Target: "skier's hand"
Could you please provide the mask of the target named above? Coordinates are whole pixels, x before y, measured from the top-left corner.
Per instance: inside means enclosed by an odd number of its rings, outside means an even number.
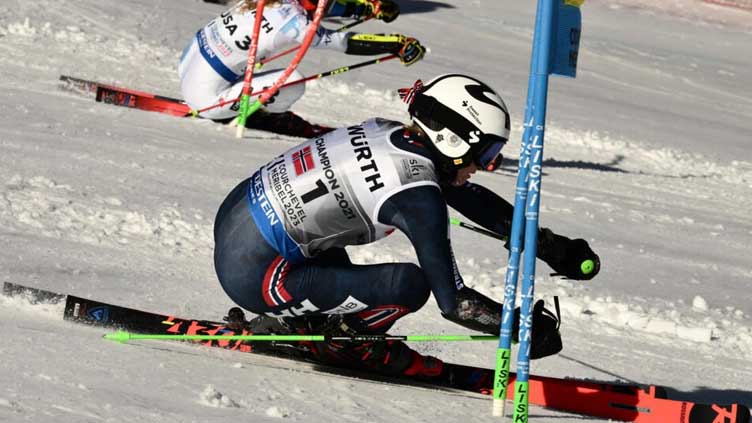
[[[388,23],[393,21],[399,16],[400,10],[398,4],[393,0],[330,0],[330,16],[336,16],[349,17],[359,19],[370,19],[374,18]]]
[[[596,276],[600,269],[600,259],[593,251],[585,239],[570,239],[564,236],[554,234],[550,229],[542,228],[539,233],[538,253],[538,257],[546,262],[556,273],[575,280],[589,280]]]
[[[499,335],[501,319],[502,304],[498,303],[473,289],[465,286],[456,292],[456,308],[450,312],[442,313],[443,317],[466,328],[495,335]]]
[[[420,43],[418,40],[410,37],[402,37],[402,47],[397,53],[401,61],[405,66],[409,66],[422,59],[425,54],[426,50]]]
[[[371,16],[386,23],[389,23],[393,21],[399,16],[400,10],[398,4],[391,0],[372,0],[368,2],[370,10],[367,16]]]
[[[347,47],[344,54],[361,55],[373,55],[385,53],[390,53],[395,55],[400,58],[401,62],[406,65],[410,65],[416,62],[422,58],[427,51],[416,39],[399,34],[383,34],[351,33],[347,41]]]

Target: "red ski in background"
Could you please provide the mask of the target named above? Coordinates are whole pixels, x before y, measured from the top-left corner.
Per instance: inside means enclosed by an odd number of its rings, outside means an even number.
[[[740,404],[706,404],[668,398],[668,390],[662,387],[556,378],[530,375],[529,403],[544,407],[604,419],[643,423],[750,423],[750,412],[747,406]],[[248,335],[250,330],[232,330],[224,323],[202,320],[179,318],[171,315],[147,312],[69,295],[57,293],[5,282],[3,288],[3,295],[26,298],[31,303],[64,304],[63,320],[99,327],[115,328],[140,333],[165,334]],[[199,344],[210,347],[219,347],[244,353],[262,354],[313,363],[318,370],[330,373],[343,373],[359,378],[395,383],[490,394],[493,384],[494,370],[445,362],[445,370],[437,377],[408,377],[392,378],[350,369],[341,369],[319,364],[305,342],[203,341]],[[513,393],[511,389],[507,398],[512,399]]]
[[[184,101],[180,99],[162,96],[150,93],[65,75],[61,75],[60,80],[64,83],[64,87],[85,93],[95,93],[96,101],[121,106],[185,117],[191,116],[198,117],[200,113],[222,105],[240,101],[240,99],[229,99],[196,111],[192,110]],[[344,73],[356,69],[381,63],[398,58],[398,54],[390,54],[376,58],[333,69],[283,84],[277,88],[282,88],[305,83],[310,81]],[[252,96],[264,95],[266,89],[249,94]],[[312,132],[316,133],[318,128],[313,128]],[[281,114],[290,114],[290,111]],[[321,125],[311,125],[321,127]],[[264,128],[257,129],[268,130]]]
[[[154,94],[146,92],[129,89],[64,75],[60,75],[60,80],[69,88],[86,93],[93,93],[97,102],[150,111],[168,114],[173,116],[186,117],[191,116],[191,109],[186,103],[179,99]]]
[[[97,102],[147,111],[167,114],[172,116],[202,118],[197,112],[192,110],[183,100],[97,82],[63,75],[59,79],[64,83],[63,88],[88,95],[94,94]],[[246,123],[247,128],[269,132],[282,135],[305,138],[310,138],[322,135],[334,129],[325,125],[316,124],[308,121],[291,111],[274,113],[261,110],[250,116]],[[213,121],[225,125],[234,123],[234,118],[215,120]],[[309,77],[301,80],[291,82],[286,85],[297,84],[316,77]],[[231,102],[238,100],[229,100],[224,103]]]

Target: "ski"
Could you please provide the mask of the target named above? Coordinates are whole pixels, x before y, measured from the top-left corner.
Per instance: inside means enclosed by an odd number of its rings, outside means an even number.
[[[529,383],[529,403],[548,408],[605,419],[643,423],[750,423],[750,409],[743,404],[705,404],[668,398],[667,389],[660,387],[555,378],[531,375]],[[223,323],[204,320],[179,318],[171,315],[147,312],[70,295],[51,292],[17,284],[4,282],[3,295],[11,297],[22,297],[32,303],[64,304],[63,318],[68,321],[99,327],[113,328],[142,333],[167,334],[246,335],[251,333],[245,330],[238,331],[230,329]],[[445,362],[445,369],[440,376],[432,378],[401,377],[395,382],[489,394],[493,385],[494,370]],[[235,341],[203,341],[202,346],[217,347],[245,353],[257,353],[313,363],[318,363],[304,342],[296,343],[282,343]],[[393,379],[356,371],[356,377],[377,380]],[[510,389],[508,398],[512,399],[514,392]],[[513,374],[509,381],[515,381]]]
[[[63,82],[65,87],[85,93],[94,93],[96,102],[155,112],[163,113],[174,116],[183,117],[191,116],[191,109],[183,100],[130,89],[65,75],[61,75],[59,80]]]
[[[203,118],[192,110],[183,100],[98,82],[65,75],[61,75],[62,88],[89,96],[93,94],[95,101],[101,103],[153,112],[161,113],[178,117],[188,117]],[[332,129],[322,125],[312,124],[292,112],[288,111],[281,113],[267,113],[263,119],[255,119],[247,124],[247,128],[268,132],[281,135],[308,138],[320,135]],[[234,120],[230,118],[215,120],[219,123],[234,125]]]

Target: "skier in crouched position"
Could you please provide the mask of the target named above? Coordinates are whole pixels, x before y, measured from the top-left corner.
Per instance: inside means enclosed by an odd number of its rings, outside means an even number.
[[[261,316],[252,320],[251,330],[279,333],[383,334],[400,318],[423,307],[432,292],[444,317],[467,328],[491,334],[499,334],[502,305],[464,285],[453,256],[448,231],[448,205],[487,229],[508,235],[514,207],[488,189],[467,181],[478,168],[486,168],[496,159],[509,134],[509,114],[501,98],[488,85],[465,75],[444,75],[404,92],[413,125],[376,118],[308,140],[276,157],[239,184],[224,200],[215,219],[215,266],[220,283],[231,299],[241,307]],[[439,376],[443,367],[441,360],[419,354],[400,341],[362,343],[314,343],[314,351],[322,361],[363,368],[391,375]],[[584,239],[573,240],[542,228],[538,256],[559,273],[574,279],[590,279],[598,273],[600,261]],[[397,229],[405,233],[414,247],[420,266],[411,263],[351,264],[344,246],[372,243]],[[535,306],[531,357],[537,358],[557,353],[561,348],[557,318],[539,303]],[[584,275],[580,264],[592,259],[596,269]]]
[[[237,99],[241,95],[255,17],[256,0],[242,0],[232,8],[214,19],[198,31],[184,51],[178,67],[182,95],[192,110],[202,110],[228,100]],[[258,61],[303,42],[311,22],[310,15],[316,8],[316,0],[268,0],[264,9],[257,47]],[[425,49],[416,39],[398,34],[367,34],[329,30],[322,26],[318,28],[311,46],[339,51],[351,55],[375,55],[393,53],[407,66],[423,58]],[[311,124],[287,109],[305,93],[304,83],[280,89],[259,112],[253,114],[246,123],[247,127],[283,134],[308,138],[324,133],[332,128]],[[399,16],[399,7],[391,0],[328,0],[327,15],[360,18],[375,18],[389,23]],[[238,115],[239,103],[230,101],[225,105],[202,111],[199,116],[225,123],[232,121]],[[252,83],[254,93],[272,86],[284,71],[279,70],[255,71]],[[303,75],[295,70],[290,77],[290,81],[302,79]]]

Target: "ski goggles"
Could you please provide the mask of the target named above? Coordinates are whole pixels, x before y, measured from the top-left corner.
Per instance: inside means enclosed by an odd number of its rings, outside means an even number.
[[[431,97],[418,92],[413,92],[408,110],[411,116],[418,119],[430,130],[437,132],[447,129],[456,134],[464,141],[470,144],[480,143],[485,146],[476,152],[473,157],[474,161],[484,170],[493,171],[501,165],[500,152],[507,141],[504,137],[498,135],[485,133],[478,135],[478,129],[473,123],[463,116]]]
[[[506,141],[505,139],[503,142],[490,144],[475,156],[475,163],[484,170],[489,172],[493,172],[501,166],[503,159],[501,151]]]

